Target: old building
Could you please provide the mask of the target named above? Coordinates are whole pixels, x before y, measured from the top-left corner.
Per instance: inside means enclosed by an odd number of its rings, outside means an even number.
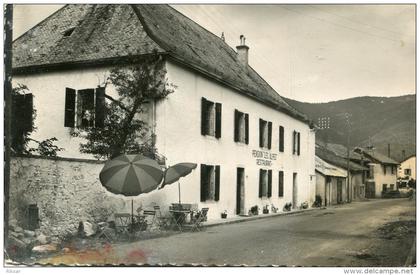
[[[37,110],[35,124],[37,131],[32,134],[33,139],[58,138],[57,145],[66,149],[58,154],[62,157],[91,159],[92,156],[80,154],[79,147],[81,140],[72,136],[72,131],[84,124],[94,127],[99,127],[103,118],[101,112],[105,95],[115,94],[114,87],[103,85],[112,68],[141,62],[143,56],[156,52],[164,58],[168,82],[177,86],[176,91],[165,99],[149,103],[147,120],[156,136],[156,146],[160,154],[165,155],[167,166],[180,162],[196,162],[199,168],[181,181],[182,201],[188,203],[198,203],[200,207],[209,207],[209,219],[219,218],[221,212],[227,211],[229,216],[248,213],[249,207],[271,205],[281,209],[285,203],[292,202],[295,208],[306,201],[311,205],[314,199],[315,179],[315,136],[306,117],[287,104],[277,92],[248,65],[248,48],[243,37],[235,50],[218,37],[167,5],[66,5],[13,42],[13,82],[27,85],[33,97],[33,108]],[[141,197],[142,204],[155,202],[163,207],[177,201],[178,195],[177,187],[173,185]],[[85,109],[90,111],[89,118],[81,115]]]
[[[399,164],[398,171],[398,178],[400,179],[409,180],[413,179],[415,182],[416,178],[416,156],[414,155],[411,156],[405,159]]]
[[[363,159],[368,160],[367,165],[369,170],[367,174],[366,185],[366,198],[378,198],[382,197],[382,193],[388,191],[396,190],[397,174],[398,162],[373,150],[367,150],[359,148],[355,148],[355,152],[361,155]]]
[[[316,156],[315,162],[316,166],[316,195],[320,196],[322,200],[322,205],[325,206],[346,202],[346,197],[342,195],[346,193],[346,187],[347,171],[343,169],[331,164]]]
[[[346,201],[361,200],[365,198],[365,184],[366,174],[368,170],[365,166],[359,164],[357,160],[358,157],[356,153],[350,151],[350,157],[348,162],[347,158],[343,156],[345,154],[335,147],[331,146],[326,147],[323,145],[316,144],[316,156],[329,163],[342,169],[346,170],[346,174],[349,167],[349,184],[347,184],[347,173],[346,175],[345,188],[343,192],[345,193],[344,197]],[[349,196],[346,194],[349,193]]]

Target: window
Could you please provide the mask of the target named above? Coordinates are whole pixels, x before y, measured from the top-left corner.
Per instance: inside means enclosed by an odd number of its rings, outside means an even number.
[[[387,184],[383,184],[382,187],[382,192],[386,192],[387,190]]]
[[[391,166],[391,174],[395,174],[395,170],[396,170],[394,166]]]
[[[271,149],[271,145],[272,127],[272,122],[266,121],[262,119],[260,119],[259,122],[259,145],[262,149],[263,148]]]
[[[279,126],[279,152],[284,152],[284,128],[283,126]]]
[[[300,155],[300,132],[294,131],[293,132],[293,154]]]
[[[284,173],[283,171],[279,171],[279,180],[278,191],[278,195],[279,197],[283,197],[284,195]]]
[[[204,135],[214,136],[217,138],[221,138],[221,117],[222,107],[220,103],[216,103],[209,101],[203,97],[202,100],[202,107],[201,112],[202,110],[201,127],[201,134]]]
[[[259,198],[266,197],[270,198],[272,195],[272,170],[268,170],[260,169],[259,182]]]
[[[234,141],[237,142],[248,144],[249,142],[249,115],[245,113],[243,113],[235,109],[234,116]]]
[[[21,147],[24,142],[23,140],[25,134],[33,130],[33,96],[31,93],[21,94],[14,93],[12,96],[11,112],[11,147],[16,150],[20,151]]]
[[[105,110],[105,87],[100,87],[96,89],[88,89],[78,90],[76,94],[76,89],[66,88],[65,107],[65,118],[64,127],[77,127],[81,128],[92,127],[97,127],[99,128],[104,126]]]
[[[385,165],[383,165],[383,170],[385,176],[386,174],[387,166]]]
[[[369,169],[367,177],[369,178],[367,179],[373,179],[374,177],[374,167],[373,165],[369,165]]]
[[[220,166],[216,166],[201,164],[201,175],[200,194],[201,192],[200,200],[201,202],[210,201],[219,201],[220,185]]]
[[[390,189],[391,191],[394,190],[395,185],[394,184],[390,184]]]
[[[404,169],[404,175],[410,176],[411,174],[411,169]]]

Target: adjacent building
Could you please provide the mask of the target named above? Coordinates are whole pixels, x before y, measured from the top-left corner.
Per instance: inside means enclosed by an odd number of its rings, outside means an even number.
[[[307,118],[285,102],[282,98],[248,63],[248,47],[243,36],[235,51],[226,42],[167,5],[66,5],[13,42],[13,84],[25,84],[30,92],[29,109],[34,108],[37,112],[34,124],[37,129],[31,137],[38,140],[54,137],[58,138],[57,145],[66,149],[59,153],[59,157],[92,159],[92,156],[81,154],[79,150],[81,139],[73,137],[72,131],[87,123],[91,127],[100,127],[103,120],[103,108],[106,95],[115,95],[115,87],[105,84],[110,70],[116,66],[126,66],[142,61],[143,57],[153,53],[160,54],[165,61],[166,79],[177,87],[176,91],[163,100],[149,102],[145,118],[156,137],[156,146],[159,153],[166,157],[166,166],[182,162],[195,162],[199,167],[181,181],[182,203],[198,203],[200,207],[209,207],[209,219],[219,218],[221,212],[226,211],[229,216],[246,214],[253,205],[261,207],[268,205],[281,208],[290,201],[295,208],[305,201],[312,205],[315,195],[315,134]],[[175,184],[142,197],[142,204],[154,202],[164,207],[178,200],[178,191]],[[87,120],[82,114],[85,109],[91,113]]]
[[[343,194],[346,194],[346,187],[347,171],[343,169],[331,164],[316,156],[315,158],[316,168],[316,195],[322,199],[322,205],[325,206],[342,203],[346,201],[345,195],[343,198]]]
[[[399,164],[398,171],[398,178],[401,179],[407,180],[411,180],[411,179],[415,181],[416,179],[416,156],[414,155],[411,156],[405,159]]]

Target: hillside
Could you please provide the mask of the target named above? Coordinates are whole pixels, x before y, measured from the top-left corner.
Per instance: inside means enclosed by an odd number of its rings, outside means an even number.
[[[391,146],[391,157],[398,161],[403,160],[402,150],[405,150],[405,156],[415,154],[416,135],[416,99],[415,95],[407,95],[396,97],[360,97],[325,103],[305,103],[285,98],[288,103],[300,111],[308,115],[310,119],[317,123],[320,117],[330,117],[330,128],[317,131],[317,141],[347,145],[347,134],[348,130],[345,117],[345,113],[351,114],[350,123],[351,129],[349,137],[351,146],[366,146],[371,144],[380,152],[387,155],[388,142]]]

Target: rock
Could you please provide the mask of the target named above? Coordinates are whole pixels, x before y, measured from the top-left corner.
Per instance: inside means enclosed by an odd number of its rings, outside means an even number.
[[[35,232],[30,230],[24,230],[24,235],[27,237],[35,237]]]
[[[42,245],[47,244],[48,240],[47,241],[47,236],[43,235],[45,234],[40,233],[36,238],[37,242]]]
[[[23,233],[23,229],[21,227],[17,226],[14,228],[14,231],[17,233]]]
[[[42,245],[36,246],[32,248],[32,252],[39,253],[48,253],[57,251],[57,245],[53,244],[44,244],[46,245]]]
[[[79,236],[84,237],[88,237],[94,235],[96,232],[96,226],[93,224],[87,221],[80,221],[79,223],[78,232]]]

